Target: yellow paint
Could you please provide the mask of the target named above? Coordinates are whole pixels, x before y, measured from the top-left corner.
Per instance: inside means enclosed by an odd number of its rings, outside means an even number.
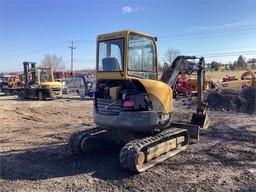
[[[241,88],[245,85],[250,86],[252,86],[252,81],[250,80],[233,80],[235,81],[230,81],[224,82],[217,84],[217,88],[224,89],[243,89]]]
[[[173,97],[173,92],[171,88],[166,84],[160,81],[156,80],[142,79],[138,79],[143,85],[147,91],[149,93],[153,95],[159,99],[163,105],[165,110],[164,112],[167,113],[171,112],[173,109],[173,100],[172,95]]]
[[[225,70],[221,71],[206,71],[206,77],[208,77],[215,82],[221,82],[226,75],[234,75],[237,77],[235,78],[241,79],[239,78],[243,75],[242,74],[246,72],[248,70]]]
[[[97,80],[104,79],[111,79],[115,80],[120,79],[120,80],[124,79],[123,80],[128,78],[127,75],[126,76],[124,72],[121,72],[121,75],[120,72],[97,72],[96,75]]]
[[[217,87],[221,89],[243,89],[241,88],[245,85],[250,86],[256,86],[256,79],[254,71],[250,70],[244,70],[246,71],[241,74],[241,79],[242,79],[242,77],[245,73],[249,73],[249,75],[251,79],[249,80],[237,80],[230,81],[217,83]]]
[[[140,32],[139,32],[129,29],[130,30],[126,30],[118,32],[114,32],[105,34],[101,34],[97,36],[97,41],[108,40],[118,38],[124,37],[128,37],[130,33],[134,33],[147,37],[152,38],[152,36],[148,34]]]
[[[40,83],[39,87],[46,87],[53,88],[54,87],[63,88],[63,87],[62,83],[58,82],[44,82]]]

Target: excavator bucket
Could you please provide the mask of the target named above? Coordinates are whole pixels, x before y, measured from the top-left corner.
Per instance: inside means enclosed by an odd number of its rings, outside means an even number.
[[[193,113],[191,120],[191,124],[195,125],[199,125],[200,127],[200,129],[207,129],[209,126],[210,121],[209,118],[207,111],[203,113]]]

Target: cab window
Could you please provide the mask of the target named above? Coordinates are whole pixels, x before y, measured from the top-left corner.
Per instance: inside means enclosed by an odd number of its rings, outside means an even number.
[[[117,39],[104,41],[100,41],[98,45],[98,71],[103,72],[123,71],[123,64],[124,60],[123,56],[124,50],[124,40],[123,38],[121,39]]]
[[[130,75],[142,78],[149,79],[156,79],[156,67],[155,60],[154,45],[152,40],[139,35],[131,34],[129,35],[128,52],[128,75]]]

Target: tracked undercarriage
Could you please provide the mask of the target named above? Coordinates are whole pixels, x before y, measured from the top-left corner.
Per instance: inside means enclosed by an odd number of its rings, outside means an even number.
[[[188,143],[189,135],[187,129],[174,128],[170,128],[160,132],[156,132],[149,136],[145,137],[137,135],[137,139],[132,140],[126,143],[122,148],[120,154],[120,163],[123,168],[133,171],[138,172],[142,172],[167,159],[175,155],[184,150],[188,147]],[[124,143],[117,140],[112,140],[110,139],[116,137],[117,132],[113,131],[109,131],[98,127],[95,127],[81,132],[75,133],[70,137],[69,144],[69,148],[71,149],[73,154],[80,156],[85,155],[108,148],[114,145],[121,145]]]

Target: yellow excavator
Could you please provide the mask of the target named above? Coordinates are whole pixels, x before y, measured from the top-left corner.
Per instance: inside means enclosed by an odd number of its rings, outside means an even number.
[[[97,86],[94,99],[94,120],[96,127],[91,128],[72,134],[69,140],[69,148],[74,155],[84,155],[110,147],[117,144],[123,146],[120,152],[120,163],[123,168],[137,172],[142,172],[188,148],[190,138],[198,139],[200,129],[206,129],[209,125],[209,121],[205,103],[203,101],[204,63],[204,58],[198,58],[194,56],[178,56],[170,67],[163,81],[158,80],[158,72],[157,51],[156,42],[157,38],[149,35],[131,30],[126,31],[116,32],[108,34],[102,34],[97,37],[97,63],[96,70]],[[178,76],[183,70],[190,68],[197,72],[197,83],[198,95],[197,93],[198,106],[189,123],[176,123],[172,121],[173,103],[173,86]]]

